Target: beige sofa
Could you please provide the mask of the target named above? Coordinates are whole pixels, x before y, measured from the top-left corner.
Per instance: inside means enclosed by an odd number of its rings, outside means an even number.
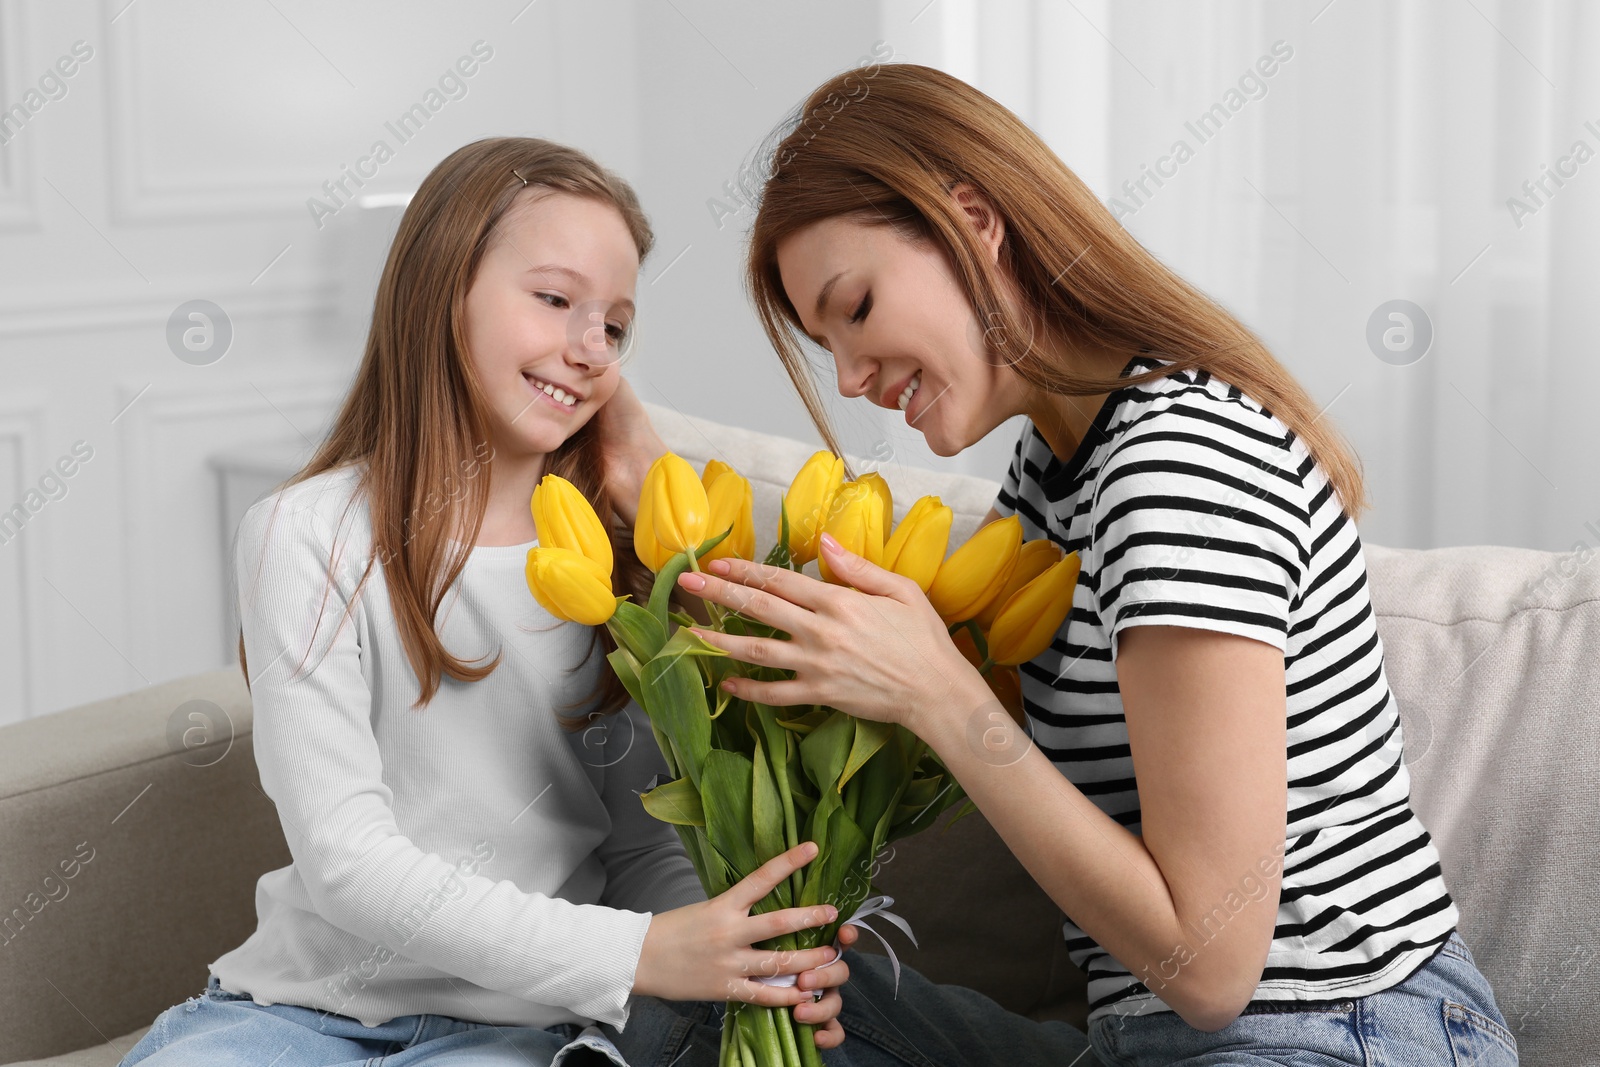
[[[1600,989],[1596,915],[1600,900],[1600,567],[1589,547],[1565,555],[1498,547],[1397,550],[1367,545],[1366,554],[1388,673],[1402,712],[1416,807],[1441,848],[1448,883],[1461,908],[1463,934],[1490,979],[1528,1065],[1600,1063]],[[271,803],[260,790],[252,756],[250,701],[234,666],[0,729],[0,1063],[115,1064],[161,1010],[203,989],[207,963],[254,930],[253,890],[258,875],[289,860]],[[920,949],[893,932],[902,960],[938,980],[973,986],[1024,1015],[1084,1020],[1083,981],[1061,947],[1058,912],[978,815],[899,844],[877,880],[913,925]],[[652,417],[673,449],[698,464],[717,455],[752,477],[761,530],[775,528],[777,497],[812,447],[651,407]],[[957,512],[956,538],[968,537],[994,498],[996,482],[899,467],[892,460],[879,466],[895,490],[898,515],[920,494],[937,491]]]

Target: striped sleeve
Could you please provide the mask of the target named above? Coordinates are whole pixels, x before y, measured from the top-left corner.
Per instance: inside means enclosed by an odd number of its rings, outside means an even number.
[[[1124,441],[1104,462],[1091,511],[1092,540],[1098,560],[1094,597],[1115,661],[1118,635],[1124,627],[1143,623],[1188,626],[1239,634],[1286,650],[1289,619],[1309,563],[1310,529],[1307,509],[1296,468],[1280,440],[1281,458],[1274,460],[1270,418],[1258,415],[1250,427],[1229,428],[1233,419],[1249,413],[1210,417],[1205,421],[1177,418]]]

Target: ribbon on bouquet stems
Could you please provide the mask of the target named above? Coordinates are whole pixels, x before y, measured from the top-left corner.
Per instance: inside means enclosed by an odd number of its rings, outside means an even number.
[[[852,917],[843,924],[859,927],[874,935],[883,946],[886,954],[890,961],[895,981],[895,994],[897,998],[900,966],[897,956],[892,947],[882,934],[863,920],[875,915],[893,924],[905,934],[916,947],[920,947],[907,920],[889,910],[894,903],[894,897],[882,894],[864,899]],[[798,976],[792,973],[772,976],[758,976],[756,980],[771,986],[787,987],[795,984]],[[843,955],[836,936],[833,946],[837,954]],[[815,999],[821,1000],[822,990],[814,990]]]

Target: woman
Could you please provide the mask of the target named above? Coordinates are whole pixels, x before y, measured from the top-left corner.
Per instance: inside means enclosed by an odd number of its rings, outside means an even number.
[[[894,65],[834,77],[814,92],[774,154],[751,237],[747,278],[765,328],[829,446],[838,450],[797,343],[802,332],[833,355],[839,393],[901,410],[938,455],[955,456],[1015,414],[1028,417],[990,519],[1017,514],[1028,538],[1049,537],[1083,560],[1073,611],[1050,648],[1022,670],[1028,732],[1012,725],[915,584],[824,541],[827,561],[854,589],[735,559],[682,578],[685,588],[790,633],[787,642],[704,634],[741,660],[796,670],[790,682],[738,681],[737,696],[776,703],[825,702],[862,717],[904,724],[930,743],[1026,868],[1064,911],[1070,952],[1089,977],[1089,1033],[1018,1018],[970,991],[903,977],[894,1000],[878,959],[847,951],[843,1043],[828,1063],[1221,1063],[1298,1063],[1513,1064],[1516,1045],[1464,943],[1431,839],[1411,809],[1398,712],[1387,685],[1355,521],[1366,504],[1359,466],[1306,393],[1247,328],[1148,254],[1023,122],[971,86],[926,66]]]

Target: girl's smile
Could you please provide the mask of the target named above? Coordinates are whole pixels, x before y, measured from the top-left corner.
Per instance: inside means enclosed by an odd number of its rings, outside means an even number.
[[[465,297],[467,354],[488,396],[496,454],[505,465],[526,467],[527,475],[514,481],[537,480],[539,462],[584,426],[617,390],[620,351],[632,322],[639,255],[628,228],[614,207],[591,198],[547,190],[529,190],[511,207],[496,228]]]
[[[582,401],[583,396],[575,391],[540,379],[525,370],[521,375],[532,390],[563,411],[569,411]]]

